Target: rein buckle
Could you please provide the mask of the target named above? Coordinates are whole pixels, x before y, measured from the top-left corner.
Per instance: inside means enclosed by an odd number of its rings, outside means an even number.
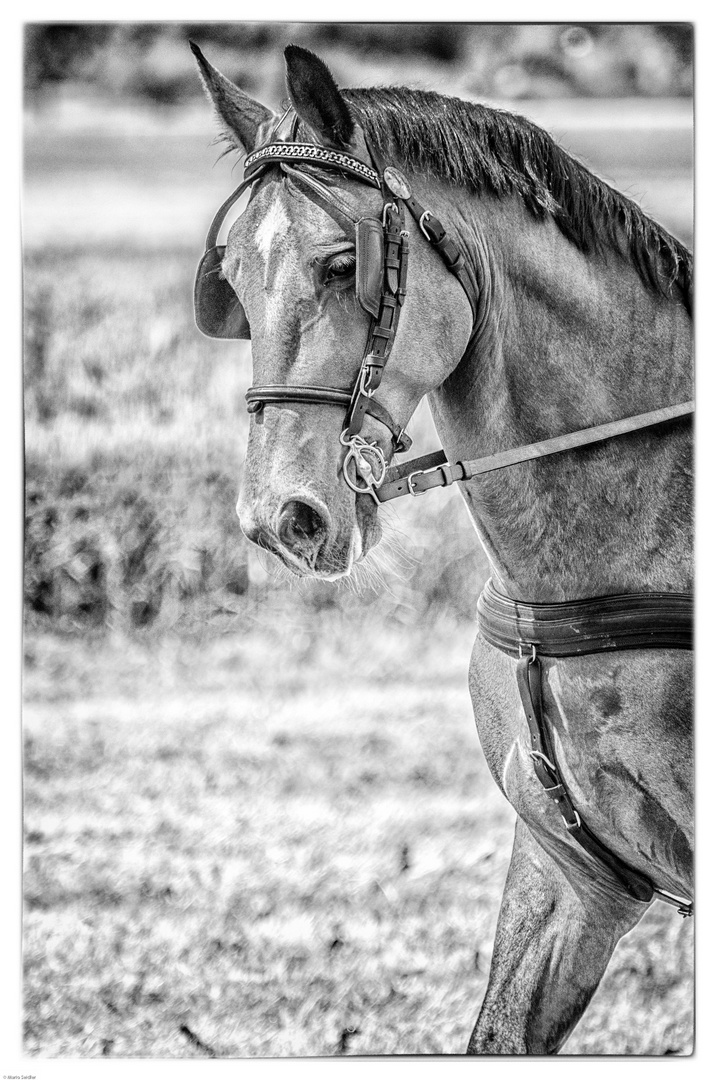
[[[416,470],[408,475],[407,480],[407,489],[411,496],[418,497],[426,494],[427,489],[422,491],[416,490],[413,485],[414,477],[423,475],[423,470]]]

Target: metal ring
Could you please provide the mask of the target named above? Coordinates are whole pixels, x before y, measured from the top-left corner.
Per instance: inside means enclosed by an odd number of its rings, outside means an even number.
[[[387,465],[382,449],[376,443],[370,442],[359,435],[350,436],[348,440],[344,437],[348,434],[348,428],[340,435],[340,441],[348,448],[342,464],[343,475],[349,487],[358,494],[370,494],[378,504],[379,500],[374,489],[383,485],[385,477]],[[348,471],[348,466],[351,459],[356,463],[357,481],[352,479]],[[368,476],[361,472],[358,466],[359,461],[368,466],[369,472]],[[365,487],[359,486],[357,482],[359,478],[364,481]],[[378,476],[374,475],[374,463],[379,471]]]

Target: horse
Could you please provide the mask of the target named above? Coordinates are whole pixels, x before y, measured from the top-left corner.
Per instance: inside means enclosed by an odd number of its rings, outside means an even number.
[[[480,742],[494,780],[517,814],[514,841],[499,914],[487,991],[466,1048],[469,1054],[557,1054],[586,1008],[617,944],[657,899],[691,915],[692,865],[692,439],[691,254],[677,239],[521,116],[429,92],[400,88],[340,89],[324,61],[297,45],[285,49],[287,109],[276,114],[231,83],[192,45],[203,83],[228,147],[246,156],[244,180],[217,213],[195,283],[195,315],[200,330],[213,337],[251,338],[255,385],[246,393],[251,419],[242,491],[237,508],[242,531],[297,575],[333,580],[348,574],[380,540],[382,502],[456,482],[490,563],[491,577],[479,601],[479,630],[470,662],[469,685]],[[422,398],[427,396],[443,450],[403,466],[390,463],[411,445],[406,426]],[[229,208],[249,189],[249,203],[221,245],[217,234]]]

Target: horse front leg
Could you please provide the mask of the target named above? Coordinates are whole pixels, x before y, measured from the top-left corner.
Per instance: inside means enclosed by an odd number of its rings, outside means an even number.
[[[518,818],[512,855],[501,905],[487,990],[468,1048],[468,1054],[553,1054],[559,1050],[581,1017],[597,987],[620,937],[636,924],[646,909],[646,905],[580,887],[577,893],[552,858],[539,845],[524,822]]]

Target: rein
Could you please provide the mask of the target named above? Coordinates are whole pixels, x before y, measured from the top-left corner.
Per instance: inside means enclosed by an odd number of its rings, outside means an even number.
[[[388,470],[386,482],[377,490],[378,501],[383,502],[408,494],[418,496],[433,488],[449,486],[456,481],[468,480],[476,476],[518,464],[589,445],[635,431],[658,425],[694,413],[694,402],[690,401],[596,426],[504,451],[485,457],[449,464],[443,452],[439,451]]]
[[[390,468],[381,447],[360,434],[367,414],[384,424],[391,433],[391,454],[408,451],[412,440],[376,398],[396,335],[408,284],[409,235],[405,227],[406,210],[417,222],[419,231],[463,287],[476,320],[477,305],[463,255],[435,215],[416,200],[404,174],[384,162],[363,135],[370,161],[314,144],[294,142],[299,120],[288,109],[275,128],[274,137],[286,121],[289,140],[271,142],[246,156],[243,181],[222,205],[211,224],[195,284],[195,317],[200,330],[213,338],[249,338],[249,322],[235,293],[220,271],[225,248],[216,244],[221,224],[238,197],[274,166],[301,185],[305,194],[335,220],[356,246],[356,293],[359,304],[370,315],[370,329],[354,387],[344,388],[310,385],[268,385],[251,387],[246,394],[248,412],[258,414],[269,404],[323,404],[346,409],[340,441],[345,450],[342,466],[345,482],[359,495],[369,495],[378,504],[409,494],[414,496],[507,467],[586,446],[693,414],[692,400],[495,453],[489,456],[450,464],[442,450]],[[602,651],[632,648],[691,648],[692,600],[685,594],[658,593],[608,597],[557,604],[524,604],[498,594],[489,581],[480,597],[478,612],[479,631],[488,643],[516,659],[518,686],[531,738],[531,755],[538,780],[559,809],[569,834],[597,861],[608,868],[629,895],[647,904],[655,896],[676,906],[682,915],[692,915],[693,903],[658,888],[604,846],[581,820],[557,763],[550,729],[543,714],[541,656],[567,657]],[[342,197],[302,166],[338,171],[378,190],[384,201],[381,218],[357,218]]]

